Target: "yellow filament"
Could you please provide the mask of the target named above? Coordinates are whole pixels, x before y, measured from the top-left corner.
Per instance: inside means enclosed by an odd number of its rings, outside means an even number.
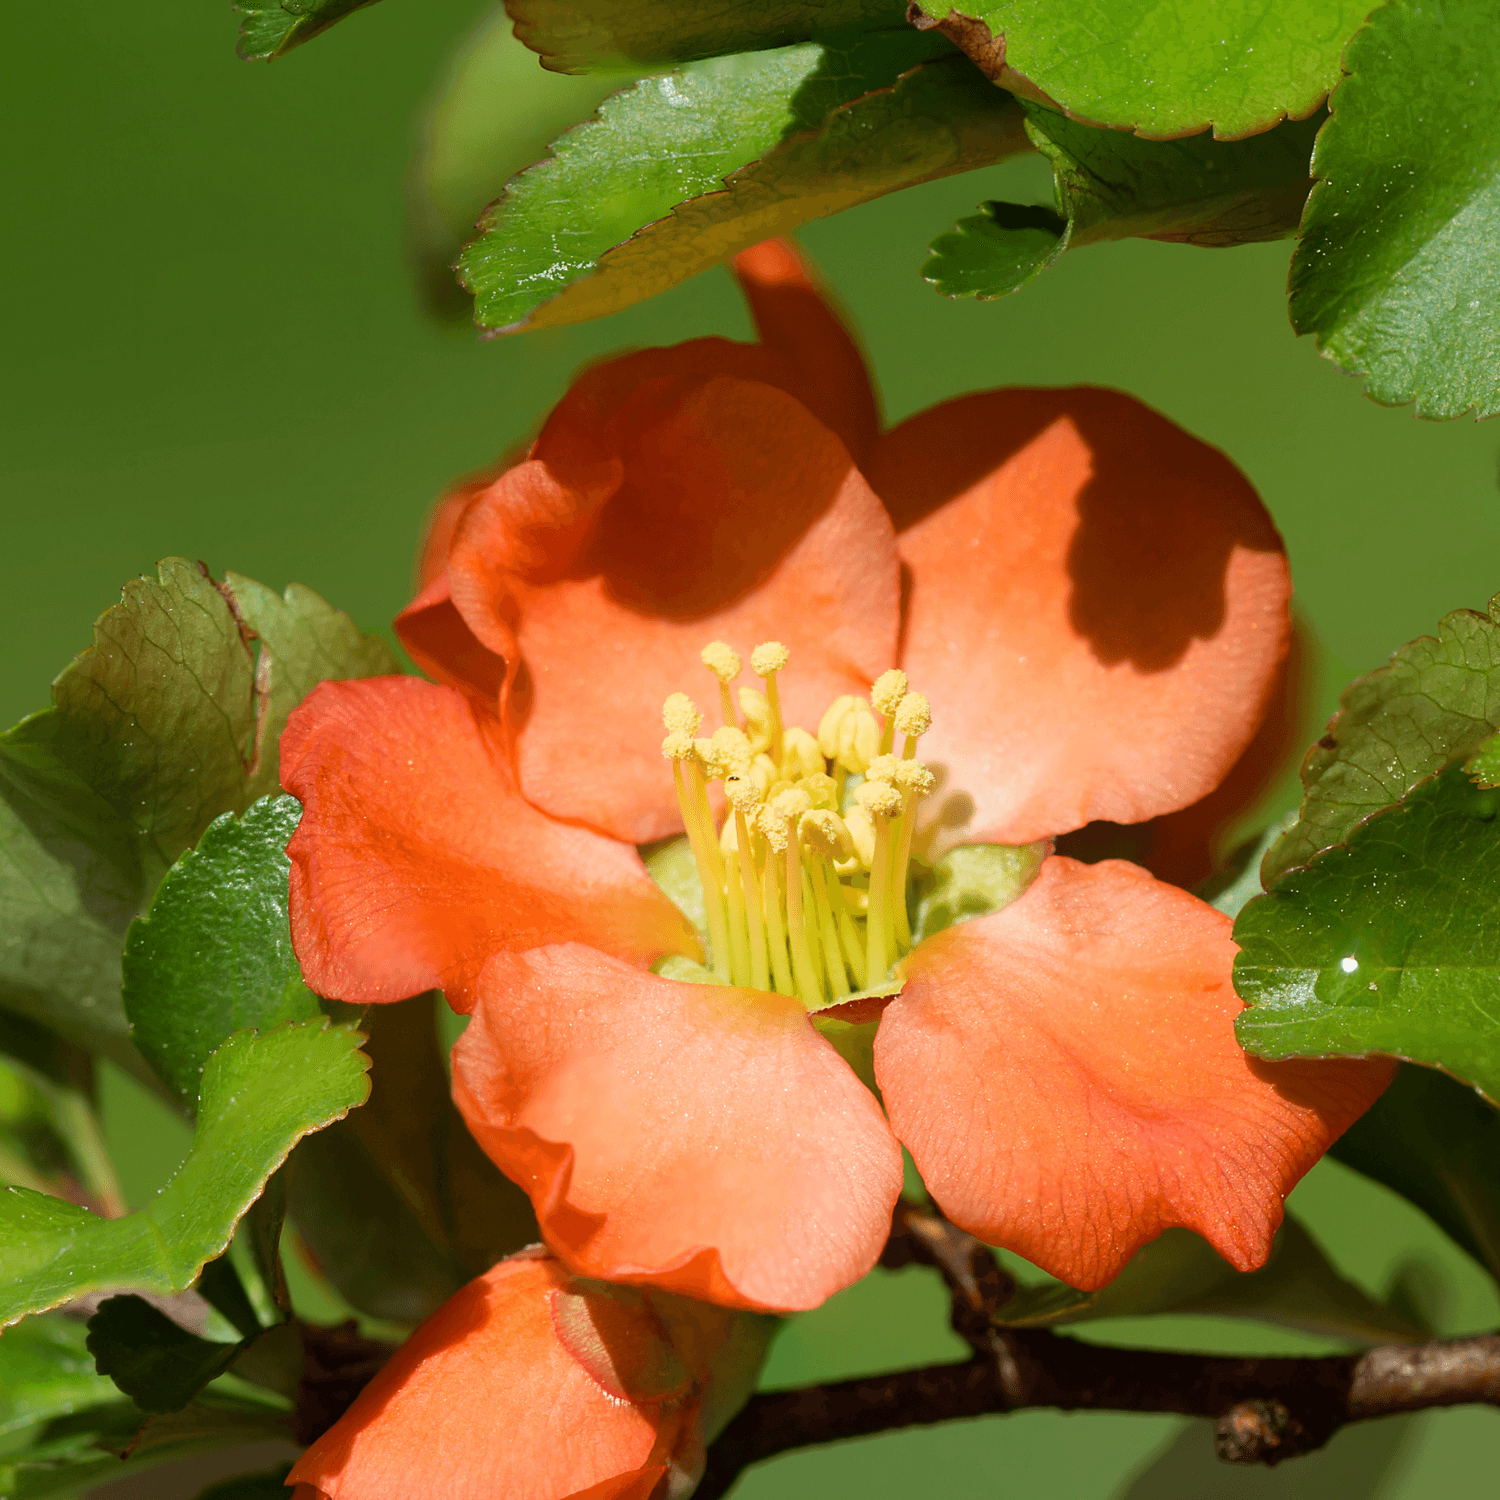
[[[873,707],[883,717],[879,744],[880,754],[891,752],[894,738],[894,717],[902,699],[906,695],[908,682],[904,672],[893,668],[880,675],[872,685],[870,699]]]
[[[718,680],[720,692],[721,708],[725,726],[738,728],[738,723],[729,689],[729,685],[741,670],[741,659],[725,642],[715,641],[704,648],[701,654],[701,661]]]
[[[806,1008],[815,1010],[822,1002],[822,996],[808,942],[803,909],[803,875],[798,838],[792,837],[788,840],[785,865],[789,939],[797,994]]]
[[[711,819],[707,840],[694,798],[683,772],[684,760],[673,761],[675,785],[686,831],[704,893],[706,914],[710,932],[711,959],[715,975],[722,983],[730,978],[728,932],[722,887],[722,875],[717,876],[704,845],[710,846],[717,858],[717,841],[713,838]]]
[[[810,879],[818,920],[824,966],[832,994],[836,999],[851,993],[842,958],[838,934],[826,887],[822,859],[811,856],[806,866]]]
[[[763,898],[756,870],[754,855],[742,801],[736,801],[734,816],[736,825],[738,862],[746,909],[750,968],[753,987],[763,990],[769,989],[769,974],[763,915]]]
[[[727,895],[731,980],[736,986],[749,987],[751,980],[751,972],[744,895],[742,890],[740,868],[737,859],[727,862]]]
[[[781,864],[776,846],[768,841],[765,865],[763,891],[768,943],[776,991],[788,996],[797,994],[788,959],[786,934],[783,923],[780,869]]]
[[[877,814],[874,819],[875,837],[870,872],[869,902],[866,923],[866,985],[878,984],[884,979],[891,961],[888,944],[888,890],[890,871],[890,824],[888,816]]]
[[[932,791],[935,781],[932,771],[920,762],[907,758],[896,766],[895,783],[902,791],[902,805],[895,834],[892,867],[891,901],[898,951],[903,952],[910,950],[912,939],[906,901],[906,891],[911,849],[916,819],[916,802]]]
[[[866,976],[864,944],[852,916],[845,889],[840,883],[832,861],[825,858],[824,863],[826,883],[833,896],[834,914],[846,965],[857,987],[863,989],[866,984]]]
[[[804,860],[802,872],[802,907],[804,914],[806,940],[821,1004],[823,999],[822,983],[823,963],[821,935],[816,903],[806,862]]]

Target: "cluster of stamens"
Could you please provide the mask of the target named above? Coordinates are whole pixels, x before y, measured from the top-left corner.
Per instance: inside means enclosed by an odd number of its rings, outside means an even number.
[[[740,687],[737,706],[730,687],[742,667],[741,658],[722,641],[705,647],[701,660],[717,680],[723,725],[701,737],[703,717],[689,695],[674,692],[663,705],[663,755],[671,762],[682,815],[704,892],[713,972],[720,982],[795,995],[811,1010],[884,982],[892,963],[911,948],[907,889],[917,802],[933,789],[933,773],[913,756],[930,723],[930,705],[897,668],[882,673],[868,697],[840,696],[826,710],[815,733],[783,721],[776,677],[789,663],[786,646],[771,640],[754,648],[750,664],[764,688]],[[721,781],[726,809],[720,826],[709,788]]]

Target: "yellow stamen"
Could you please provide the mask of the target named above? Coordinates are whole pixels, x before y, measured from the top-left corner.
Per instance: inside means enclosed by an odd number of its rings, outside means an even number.
[[[802,778],[797,784],[809,798],[813,807],[837,811],[839,803],[839,786],[834,778],[820,772]]]
[[[748,987],[752,981],[744,894],[742,886],[740,866],[737,859],[729,859],[726,864],[727,882],[726,902],[728,910],[731,979],[735,985]],[[726,830],[734,830],[734,819],[726,821]]]
[[[870,699],[873,707],[882,717],[880,753],[888,753],[892,749],[894,734],[894,715],[907,691],[908,683],[905,673],[893,667],[880,675],[872,685]]]
[[[866,699],[846,696],[835,700],[820,722],[818,740],[821,751],[847,773],[862,773],[879,752],[879,731]]]
[[[741,687],[737,693],[747,735],[753,750],[758,753],[769,749],[772,743],[771,726],[771,712],[766,695],[751,687]]]
[[[781,764],[784,774],[793,779],[821,774],[825,771],[825,760],[815,737],[802,727],[793,725],[784,730]]]
[[[803,906],[803,873],[800,852],[800,839],[790,836],[787,845],[785,863],[789,937],[797,994],[806,1008],[815,1009],[823,1003],[821,991],[809,946]]]
[[[663,752],[673,763],[674,783],[685,830],[694,857],[703,891],[710,937],[711,959],[716,976],[722,981],[729,978],[728,930],[722,887],[723,876],[711,817],[699,783],[694,776],[696,765],[693,742],[686,732],[679,730],[668,734],[663,743]]]
[[[857,800],[871,815],[875,832],[874,845],[870,866],[869,904],[866,927],[866,960],[867,984],[877,984],[884,978],[890,963],[888,893],[890,878],[890,818],[901,807],[901,796],[893,787],[881,782],[866,782],[857,790]]]
[[[836,998],[849,994],[850,990],[842,959],[838,933],[825,882],[821,830],[814,828],[812,837],[808,837],[807,820],[817,816],[810,812],[804,816],[802,830],[810,855],[805,867],[809,876],[823,963],[832,995]]]
[[[906,902],[906,891],[912,842],[916,820],[916,804],[919,799],[930,794],[935,784],[935,777],[931,770],[919,761],[907,759],[898,763],[895,776],[896,785],[902,791],[902,805],[895,834],[892,867],[891,900],[898,950],[904,952],[910,950],[912,938]]]
[[[711,741],[717,760],[717,774],[724,777],[747,774],[753,761],[753,754],[748,737],[740,729],[730,726],[725,726],[715,730]]]
[[[824,859],[824,868],[845,963],[857,987],[863,989],[866,983],[865,953],[863,940],[855,923],[848,898],[850,891],[840,883],[833,860]]]
[[[751,658],[752,670],[766,682],[765,693],[769,708],[770,754],[779,765],[783,755],[783,726],[776,675],[788,665],[789,651],[781,642],[773,640],[762,643],[753,650]]]
[[[701,661],[719,681],[722,710],[725,726],[739,727],[729,690],[729,685],[741,670],[741,659],[725,642],[715,641],[704,648],[701,654]]]
[[[902,758],[911,760],[914,756],[918,740],[930,729],[931,721],[930,705],[926,696],[920,693],[910,692],[903,699],[894,720],[896,731],[905,736]]]
[[[867,781],[894,784],[898,761],[894,755],[887,753],[876,756],[870,763],[866,770],[865,775]]]
[[[742,777],[729,777],[725,783],[726,795],[733,808],[740,881],[745,901],[750,968],[753,987],[764,990],[769,988],[769,973],[763,916],[764,902],[757,872],[747,815],[754,816],[761,803],[761,792],[754,782]]]
[[[690,737],[696,735],[702,723],[702,716],[691,698],[685,693],[678,692],[670,695],[663,704],[662,719],[664,727],[670,732],[682,732]]]
[[[757,814],[757,825],[767,845],[763,889],[768,944],[776,990],[785,995],[794,995],[796,990],[789,965],[781,889],[781,862],[788,840],[788,820],[778,815],[770,805],[762,805]]]

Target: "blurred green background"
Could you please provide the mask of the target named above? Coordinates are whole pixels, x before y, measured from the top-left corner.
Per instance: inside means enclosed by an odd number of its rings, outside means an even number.
[[[0,701],[5,723],[45,703],[48,684],[128,577],[175,552],[280,585],[304,581],[369,625],[386,621],[405,600],[421,517],[448,477],[486,462],[536,422],[580,363],[625,346],[749,329],[729,279],[717,272],[601,324],[485,344],[424,314],[410,263],[406,181],[426,103],[462,39],[489,11],[480,0],[388,0],[271,67],[234,59],[235,19],[221,0],[173,0],[153,10],[69,1],[9,12],[3,90],[10,228],[0,245],[5,347],[0,456],[6,526]],[[1034,158],[892,198],[808,229],[805,236],[863,334],[892,419],[965,390],[998,384],[1098,382],[1129,389],[1229,452],[1257,482],[1291,547],[1302,613],[1318,636],[1307,702],[1309,740],[1344,682],[1457,606],[1480,606],[1500,584],[1499,430],[1470,423],[1433,426],[1376,406],[1290,332],[1284,309],[1286,244],[1215,252],[1138,242],[1078,252],[1013,300],[945,304],[916,278],[926,242],[983,198],[1043,199],[1047,177]],[[892,1500],[939,1487],[952,1500],[1027,1492],[1079,1500],[1328,1495],[1414,1500],[1492,1488],[1497,1414],[1467,1408],[1343,1432],[1325,1453],[1269,1473],[1216,1466],[1206,1427],[1163,1418],[1030,1414],[900,1434],[779,1459],[744,1481],[745,1500],[847,1495]],[[1297,1191],[1292,1204],[1349,1273],[1380,1293],[1402,1269],[1442,1332],[1472,1331],[1500,1320],[1493,1288],[1414,1209],[1328,1162]],[[874,1277],[790,1328],[766,1376],[782,1384],[953,1356],[936,1281],[911,1271]],[[152,1192],[179,1158],[183,1132],[121,1078],[109,1079],[106,1113],[135,1201]],[[1293,1335],[1203,1320],[1096,1325],[1091,1337],[1291,1352],[1323,1346]],[[555,78],[525,62],[502,93],[522,134],[541,138],[593,87]],[[1295,782],[1285,776],[1263,805],[1286,804]]]

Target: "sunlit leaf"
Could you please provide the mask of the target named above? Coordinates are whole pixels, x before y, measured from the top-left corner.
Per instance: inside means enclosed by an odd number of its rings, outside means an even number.
[[[1500,1101],[1500,790],[1479,790],[1458,766],[1416,787],[1398,806],[1374,816],[1353,831],[1346,846],[1333,847],[1277,881],[1265,895],[1247,905],[1236,922],[1235,986],[1247,1006],[1236,1022],[1237,1035],[1247,1051],[1271,1059],[1383,1053],[1438,1067]]]
[[[93,1292],[113,1290],[175,1293],[191,1286],[205,1263],[225,1251],[236,1223],[261,1191],[266,1180],[300,1139],[342,1117],[368,1097],[367,1060],[359,1050],[360,1032],[319,1020],[278,1027],[262,1035],[243,1032],[223,1043],[204,1070],[196,1130],[188,1158],[148,1207],[122,1218],[104,1219],[69,1202],[14,1188],[0,1194],[0,1324]]]
[[[1315,335],[1320,350],[1346,370],[1366,377],[1368,395],[1386,405],[1414,402],[1418,416],[1439,418],[1500,412],[1500,135],[1500,20],[1490,0],[1393,0],[1373,10],[1368,27],[1355,37],[1344,62],[1349,75],[1334,97],[1332,120],[1319,139],[1313,168],[1320,181],[1311,195],[1290,282],[1292,320],[1298,331]]]
[[[1078,0],[1064,7],[1047,0],[922,0],[919,10],[948,33],[993,79],[1028,96],[1043,96],[1082,121],[1165,140],[1212,129],[1222,139],[1249,136],[1287,118],[1308,116],[1340,80],[1340,55],[1370,10],[1370,0],[1283,0],[1269,13],[1264,0]]]
[[[234,8],[243,14],[238,51],[245,60],[272,60],[308,41],[356,10],[372,4],[375,0],[278,0],[244,0]]]

